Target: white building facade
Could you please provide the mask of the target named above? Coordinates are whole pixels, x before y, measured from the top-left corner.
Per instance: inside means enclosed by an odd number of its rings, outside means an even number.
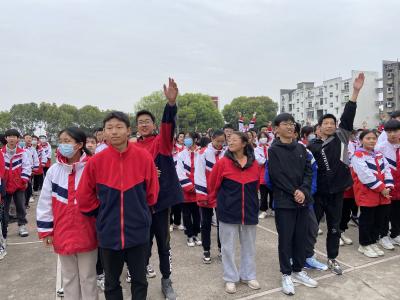
[[[356,116],[354,124],[355,128],[375,128],[379,123],[379,106],[380,94],[379,84],[380,80],[378,72],[360,71],[351,71],[351,78],[345,79],[339,77],[323,81],[323,85],[315,86],[314,82],[302,82],[297,84],[297,89],[282,89],[280,92],[280,112],[287,112],[293,115],[296,121],[303,125],[315,125],[320,117],[327,113],[333,114],[339,119],[346,103],[351,97],[353,82],[360,72],[365,73],[365,82],[358,98],[358,104]]]

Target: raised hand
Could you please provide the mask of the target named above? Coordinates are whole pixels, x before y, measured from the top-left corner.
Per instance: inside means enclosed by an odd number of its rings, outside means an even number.
[[[353,87],[353,93],[351,99],[351,101],[355,102],[357,100],[358,96],[359,93],[363,86],[365,80],[365,76],[364,73],[360,73],[356,79],[354,80]]]
[[[176,99],[179,91],[177,85],[174,80],[175,79],[169,78],[168,88],[164,83],[163,90],[164,88],[164,93],[167,99],[170,106],[174,106],[176,103]]]

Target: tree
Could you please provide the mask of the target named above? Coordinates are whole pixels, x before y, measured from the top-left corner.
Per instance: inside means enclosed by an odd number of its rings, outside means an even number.
[[[180,130],[189,131],[197,131],[206,132],[208,128],[221,128],[223,125],[223,120],[222,116],[212,101],[210,96],[198,93],[194,94],[192,93],[188,93],[177,97],[179,98],[177,99],[178,107],[178,122]]]
[[[167,105],[167,100],[165,96],[163,91],[155,91],[149,95],[141,98],[141,99],[135,106],[135,112],[142,110],[147,110],[151,112],[155,117],[157,122],[160,122],[162,118],[163,113],[166,103]]]
[[[267,96],[249,97],[245,97],[244,96],[233,99],[231,103],[224,106],[222,113],[226,122],[230,123],[235,126],[238,124],[238,112],[241,112],[245,119],[245,122],[248,123],[252,117],[253,113],[257,111],[257,116],[256,127],[260,126],[267,123],[268,121],[272,121],[276,115],[278,108],[278,104],[272,101],[272,99]]]
[[[39,108],[36,103],[26,103],[24,104],[16,104],[11,107],[10,112],[11,118],[10,123],[11,127],[19,130],[21,134],[29,133],[33,133],[39,122],[40,118]]]
[[[69,117],[65,114],[59,111],[59,109],[55,103],[48,103],[42,102],[39,106],[41,124],[39,125],[45,130],[48,137],[50,141],[56,141],[57,135],[62,128],[64,128],[65,123],[69,122]]]
[[[0,114],[0,133],[4,133],[7,129],[10,129],[11,118],[11,114],[7,111],[1,111]]]
[[[99,108],[95,106],[87,105],[78,110],[78,121],[79,127],[83,130],[88,134],[93,132],[96,128],[100,127],[105,116],[105,112],[99,110]]]

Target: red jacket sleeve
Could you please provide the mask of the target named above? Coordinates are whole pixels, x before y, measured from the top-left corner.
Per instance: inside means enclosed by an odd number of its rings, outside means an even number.
[[[217,162],[214,166],[210,174],[210,178],[208,188],[207,186],[209,196],[208,201],[209,205],[216,207],[217,201],[217,197],[219,189],[223,179],[224,165],[224,159],[222,159]]]
[[[2,151],[0,151],[0,199],[1,201],[1,196],[3,192],[4,184],[3,179],[5,175],[5,164],[4,157]]]
[[[146,155],[148,162],[147,166],[148,165],[147,169],[145,183],[146,181],[146,193],[147,201],[149,206],[154,206],[157,202],[159,190],[159,185],[158,174],[157,169],[153,160],[151,156],[150,155]]]
[[[173,151],[174,143],[173,139],[174,135],[175,127],[175,120],[177,112],[177,105],[171,106],[166,104],[163,114],[162,121],[160,127],[159,141],[160,143],[159,150],[161,155],[171,156]]]
[[[97,198],[96,185],[96,179],[95,161],[92,159],[90,159],[87,164],[84,170],[81,178],[78,187],[76,196],[80,211],[84,214],[90,216],[97,216],[98,211],[100,203],[99,199]]]

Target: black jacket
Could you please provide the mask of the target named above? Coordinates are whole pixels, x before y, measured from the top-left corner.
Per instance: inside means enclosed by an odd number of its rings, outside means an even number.
[[[349,101],[346,105],[340,120],[339,128],[337,130],[335,134],[324,141],[320,139],[314,139],[309,143],[308,148],[312,153],[318,165],[317,188],[317,193],[322,194],[332,194],[342,192],[352,185],[353,183],[349,168],[348,148],[349,138],[352,131],[357,105],[355,102]]]
[[[273,202],[274,208],[292,208],[305,207],[308,205],[313,203],[313,199],[311,195],[312,173],[311,161],[309,159],[306,148],[302,145],[295,141],[290,144],[284,144],[278,139],[276,139],[268,151],[268,173],[267,184],[272,186],[273,196]],[[297,189],[301,190],[306,197],[304,204],[298,204],[294,199],[294,193]]]

